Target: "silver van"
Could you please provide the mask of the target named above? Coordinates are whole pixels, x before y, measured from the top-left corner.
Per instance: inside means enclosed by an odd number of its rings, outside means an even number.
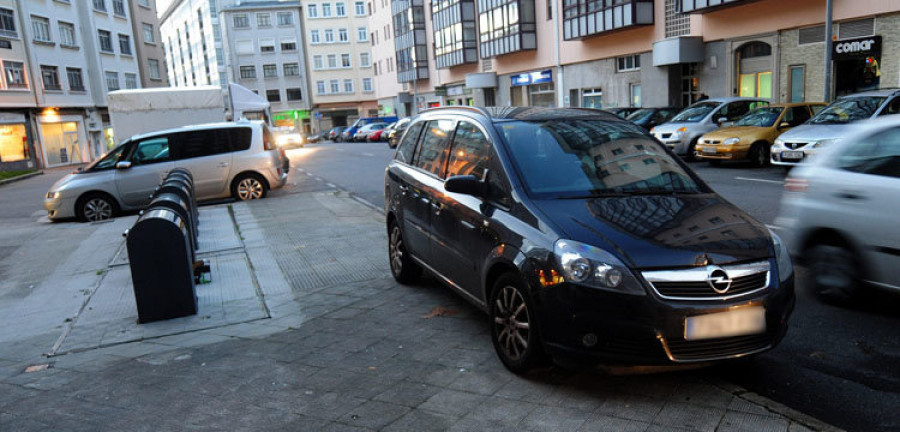
[[[850,130],[850,123],[861,120],[900,113],[900,90],[888,89],[863,92],[838,98],[827,107],[805,123],[786,132],[776,139],[771,149],[770,157],[772,165],[792,166],[800,163],[823,147],[832,143],[846,135]]]
[[[230,197],[240,200],[264,198],[268,190],[282,187],[286,181],[290,162],[278,147],[273,135],[267,126],[260,122],[241,121],[234,123],[219,123],[189,126],[134,136],[88,166],[65,177],[55,183],[45,196],[44,205],[51,220],[75,217],[83,221],[97,221],[114,217],[121,211],[140,209],[148,205],[153,191],[174,167],[186,168],[192,173],[197,201]]]
[[[712,98],[695,103],[682,111],[668,122],[657,126],[651,130],[651,134],[674,152],[679,155],[689,158],[693,157],[697,140],[704,134],[724,126],[728,126],[746,114],[760,106],[766,106],[770,103],[763,99],[757,99],[737,97],[728,97],[726,98]]]

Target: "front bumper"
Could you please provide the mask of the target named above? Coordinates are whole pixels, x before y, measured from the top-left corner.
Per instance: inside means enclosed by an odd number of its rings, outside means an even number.
[[[701,159],[730,160],[742,160],[747,158],[749,148],[739,148],[732,146],[728,146],[716,145],[710,146],[699,144],[694,148],[695,156]],[[707,152],[703,148],[714,148],[716,153]]]
[[[693,138],[686,135],[681,135],[680,138],[675,138],[674,133],[664,133],[654,132],[653,135],[656,139],[675,153],[679,155],[686,155],[694,150],[690,148],[691,139]]]
[[[45,198],[43,204],[44,209],[48,212],[48,218],[52,220],[71,218],[75,217],[75,198],[58,197],[56,197],[51,199]]]
[[[649,292],[646,297],[617,294],[567,283],[544,290],[540,298],[538,313],[541,331],[548,354],[581,363],[637,365],[669,365],[730,359],[765,351],[774,348],[785,335],[788,320],[795,304],[794,281],[792,275],[787,281],[758,293],[725,301],[666,301]],[[765,333],[689,341],[685,339],[685,317],[728,311],[733,307],[760,306],[765,308],[766,329]]]

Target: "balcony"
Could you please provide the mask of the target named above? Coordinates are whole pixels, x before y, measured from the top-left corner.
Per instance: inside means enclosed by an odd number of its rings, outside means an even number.
[[[477,38],[475,25],[476,21],[474,0],[437,0],[432,3],[433,22],[434,28],[433,36],[436,68],[441,69],[468,63],[477,63]]]
[[[757,0],[678,0],[681,12],[686,14],[693,13],[697,13],[701,14],[711,12],[720,9],[749,3]]]
[[[423,0],[392,0],[391,4],[394,27],[394,39],[397,67],[398,82],[403,83],[416,81],[422,79],[427,79],[429,75],[428,70],[426,32]]]
[[[609,32],[653,24],[654,20],[653,6],[655,0],[563,0],[563,36],[565,40],[574,40]]]
[[[478,0],[479,22],[479,41],[481,58],[485,59],[514,52],[537,49],[536,42],[535,6],[534,0]]]

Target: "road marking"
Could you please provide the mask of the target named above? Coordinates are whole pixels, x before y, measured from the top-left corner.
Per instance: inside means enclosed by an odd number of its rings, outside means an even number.
[[[314,175],[310,172],[306,172],[305,174],[309,176],[313,176]]]
[[[344,152],[345,150],[346,149],[339,148],[335,149],[340,152]]]
[[[362,155],[370,157],[374,157],[374,154],[368,153],[362,153]]]
[[[783,181],[770,180],[764,179],[760,179],[741,177],[736,177],[734,178],[738,180],[753,181],[769,183],[778,184],[780,185],[784,183]]]
[[[337,186],[335,184],[331,183],[327,183],[327,187],[328,186],[332,188],[337,188]]]

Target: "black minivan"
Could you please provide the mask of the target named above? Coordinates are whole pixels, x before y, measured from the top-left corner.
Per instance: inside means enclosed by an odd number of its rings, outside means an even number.
[[[407,129],[386,171],[385,196],[390,265],[393,276],[402,284],[415,281],[425,269],[489,314],[493,344],[504,366],[519,374],[550,360],[619,364],[659,365],[731,359],[772,349],[783,338],[795,300],[793,266],[784,245],[774,233],[713,191],[678,158],[639,127],[612,114],[592,109],[447,107],[428,110],[416,117]]]

